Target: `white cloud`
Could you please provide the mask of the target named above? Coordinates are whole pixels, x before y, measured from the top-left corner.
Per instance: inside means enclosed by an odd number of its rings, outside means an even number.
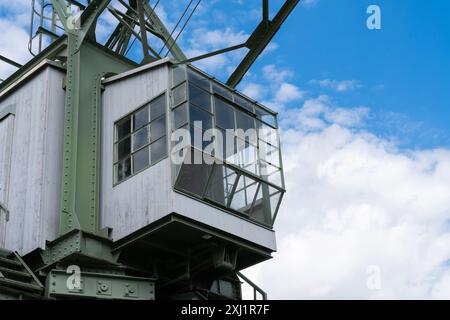
[[[275,95],[275,98],[277,102],[282,103],[282,104],[301,99],[304,97],[304,92],[303,92],[296,86],[292,84],[288,83],[282,83]]]
[[[275,226],[278,237],[278,251],[273,259],[245,272],[269,293],[270,297],[277,299],[342,298],[448,298],[450,293],[450,277],[448,267],[450,256],[450,150],[439,149],[411,151],[398,150],[393,143],[364,130],[364,121],[369,111],[365,108],[336,108],[329,97],[322,96],[305,101],[302,107],[280,115],[283,129],[282,139],[287,193],[285,197]],[[381,290],[368,290],[367,282],[371,276],[369,266],[377,266],[381,272]]]
[[[0,18],[0,29],[4,31],[1,38],[0,36],[0,54],[15,61],[19,63],[25,63],[31,56],[28,52],[27,48],[29,37],[27,32],[21,27],[16,25],[14,21],[8,19]],[[7,64],[0,60],[0,78],[4,79],[18,69]]]
[[[316,5],[319,1],[320,0],[304,0],[301,2],[301,6],[302,5],[306,7],[312,7]]]
[[[316,84],[323,88],[328,88],[334,90],[338,92],[343,92],[352,91],[360,87],[361,87],[361,85],[358,81],[354,80],[344,80],[340,81],[327,79],[322,79],[324,80],[312,80],[311,83]]]
[[[248,83],[243,87],[241,91],[246,95],[251,98],[257,100],[261,99],[261,98],[263,95],[264,88],[262,85],[255,83]]]
[[[264,77],[266,81],[274,82],[278,84],[288,80],[292,78],[293,74],[294,73],[290,70],[286,69],[279,69],[274,65],[267,65],[262,68],[262,72]]]

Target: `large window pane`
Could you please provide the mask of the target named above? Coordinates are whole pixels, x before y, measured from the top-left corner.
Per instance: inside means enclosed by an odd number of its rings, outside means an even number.
[[[212,170],[212,166],[205,163],[198,164],[194,164],[196,158],[202,159],[202,155],[200,151],[193,149],[188,153],[186,158],[187,162],[182,165],[179,173],[177,179],[175,186],[178,188],[203,198],[205,188]]]
[[[229,163],[234,164],[238,164],[238,159],[237,154],[238,150],[237,147],[236,138],[233,133],[233,131],[220,130],[222,134],[223,140],[222,146],[223,148],[222,155],[222,160],[224,160]]]
[[[186,83],[183,84],[173,89],[172,93],[173,99],[173,106],[176,106],[181,103],[185,101],[186,101]]]
[[[151,128],[151,135],[150,133],[151,142],[152,142],[160,138],[165,135],[166,135],[166,117],[164,116],[152,122],[150,126]]]
[[[247,115],[243,112],[239,111],[236,112],[237,128],[247,131],[249,129],[255,129],[255,125],[254,118],[251,117]]]
[[[195,121],[201,121],[203,130],[206,130],[212,128],[212,115],[204,110],[196,107],[192,105],[190,107],[190,121],[193,125]]]
[[[155,142],[150,146],[151,150],[151,163],[154,164],[159,161],[167,155],[167,141],[166,137],[163,138]]]
[[[167,96],[163,95],[161,96],[152,102],[151,101],[150,108],[150,114],[151,118],[150,120],[152,121],[156,119],[165,113],[166,109],[166,97]]]
[[[117,134],[117,138],[116,141],[119,140],[120,140],[131,133],[131,117],[127,117],[127,118],[118,123],[116,127]]]
[[[281,169],[272,165],[261,160],[260,163],[261,177],[267,181],[268,181],[278,186],[283,187],[281,172]]]
[[[145,168],[149,165],[149,148],[147,147],[139,151],[133,155],[133,170],[134,172],[138,172]]]
[[[241,168],[251,172],[254,174],[257,174],[257,148],[253,145],[243,140],[237,139],[238,157],[238,164]]]
[[[174,110],[174,129],[180,128],[181,126],[185,125],[188,121],[188,116],[187,103],[184,104],[178,107]]]
[[[274,127],[276,126],[276,123],[275,116],[271,113],[258,106],[255,106],[255,112],[257,116],[257,118],[270,125]]]
[[[134,114],[134,131],[136,131],[143,126],[147,124],[148,124],[149,120],[148,110],[148,106],[146,106]]]
[[[232,100],[232,95],[231,91],[223,86],[222,86],[218,84],[214,83],[213,85],[213,89],[214,93],[219,95],[229,100]]]
[[[235,95],[234,98],[234,102],[244,109],[252,113],[254,113],[253,103],[252,103],[249,101],[238,95]]]
[[[223,129],[235,129],[234,108],[230,105],[222,100],[218,98],[215,98],[215,104],[216,124],[217,126]]]
[[[276,147],[279,147],[278,137],[277,130],[265,124],[258,120],[256,120],[257,127],[259,139],[260,139]]]
[[[173,81],[172,85],[173,87],[176,86],[186,80],[186,71],[184,66],[175,66],[173,69]]]
[[[139,149],[145,145],[148,144],[148,127],[144,127],[134,134],[133,135],[133,151],[135,151]]]
[[[228,198],[233,187],[234,183],[236,179],[236,174],[225,166],[223,165],[215,165],[207,190],[206,197],[224,206],[226,206],[228,202]]]
[[[117,160],[121,160],[127,156],[131,153],[131,137],[128,137],[118,143],[117,148]]]
[[[270,163],[271,164],[277,167],[280,167],[280,153],[279,149],[274,147],[275,146],[270,145],[265,142],[261,140],[259,142],[259,155],[260,159]]]
[[[131,175],[131,158],[128,158],[124,160],[119,162],[117,165],[117,173],[118,171],[117,178],[117,182],[119,182]]]
[[[202,75],[194,71],[190,70],[189,70],[188,74],[189,82],[193,83],[196,85],[209,92],[210,90],[210,84],[209,80]]]
[[[191,84],[189,86],[189,95],[190,103],[194,104],[199,107],[203,108],[209,112],[211,112],[211,95],[207,92]]]

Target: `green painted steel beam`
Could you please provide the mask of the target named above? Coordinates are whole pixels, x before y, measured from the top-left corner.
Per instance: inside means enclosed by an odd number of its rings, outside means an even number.
[[[93,233],[99,233],[99,205],[98,201],[99,185],[99,175],[100,109],[100,92],[101,80],[104,75],[110,73],[120,73],[131,69],[133,65],[128,65],[121,60],[100,50],[86,41],[87,34],[95,33],[95,27],[98,17],[107,7],[111,0],[92,0],[81,15],[80,24],[74,27],[73,21],[69,23],[70,15],[65,11],[62,0],[51,0],[54,8],[64,25],[67,38],[67,62],[65,111],[64,124],[63,169],[61,205],[60,234],[64,234],[74,229],[78,229]]]
[[[227,85],[233,88],[237,86],[259,56],[267,46],[278,31],[283,23],[301,0],[286,0],[272,21],[267,21],[268,17],[268,12],[267,3],[262,4],[265,8],[263,21],[261,22],[247,41],[246,45],[250,50],[227,81]]]
[[[22,65],[2,55],[0,55],[0,60],[17,68],[21,68],[22,66]]]
[[[112,248],[113,244],[111,240],[106,239],[97,235],[77,230],[73,230],[46,244],[46,249],[40,252],[41,257],[44,264],[41,268],[47,268],[61,261],[64,261],[74,256],[78,257],[83,256],[85,261],[89,260],[92,263],[113,265],[117,265],[118,253],[112,253]]]
[[[82,272],[79,275],[79,283],[75,282],[76,285],[68,286],[70,282],[69,278],[75,276],[67,273],[65,270],[59,270],[55,269],[48,274],[46,284],[46,297],[83,298],[133,300],[155,300],[155,280],[151,278],[144,278],[104,273]]]
[[[184,54],[181,49],[177,44],[158,16],[150,6],[148,1],[142,0],[137,0],[142,2],[143,8],[147,16],[149,22],[153,29],[155,29],[160,35],[161,39],[165,41],[167,45],[175,59],[179,61],[183,61],[187,59],[187,58]]]

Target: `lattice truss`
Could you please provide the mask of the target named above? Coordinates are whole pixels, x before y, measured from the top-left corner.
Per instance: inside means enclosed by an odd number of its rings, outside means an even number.
[[[202,3],[209,0],[180,0],[178,11],[180,15],[176,23],[171,23],[170,30],[158,15],[158,8],[165,6],[164,2],[172,1],[173,6],[173,0],[32,0],[31,18],[29,31],[30,35],[28,49],[33,56],[37,55],[53,42],[66,33],[81,26],[87,21],[91,19],[95,20],[86,37],[97,42],[118,54],[140,63],[146,63],[169,56],[177,60],[181,63],[190,63],[216,55],[240,49],[246,49],[245,55],[227,81],[228,86],[234,87],[238,84],[258,57],[268,45],[281,26],[300,0],[286,0],[280,5],[282,1],[254,0],[261,1],[261,19],[248,39],[242,43],[194,57],[187,57],[180,45],[179,41],[186,31],[189,23],[193,21]],[[106,14],[115,19],[115,26],[106,32],[110,35],[104,39],[98,39],[96,30],[103,28],[100,17]],[[21,65],[0,55],[0,60],[16,67]],[[233,2],[226,0],[227,6],[233,6]],[[268,5],[278,6],[273,14],[272,8]],[[136,48],[140,49],[137,55]]]

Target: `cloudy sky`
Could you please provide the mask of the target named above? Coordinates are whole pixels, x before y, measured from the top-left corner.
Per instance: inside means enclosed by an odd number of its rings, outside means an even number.
[[[325,0],[305,0],[298,7],[240,85],[242,91],[279,112],[287,192],[275,225],[279,250],[272,260],[244,272],[275,299],[350,298],[450,298],[450,105],[450,67],[448,35],[450,31],[449,1]],[[244,42],[261,17],[259,0],[203,0],[192,21],[180,38],[180,44],[189,57]],[[0,1],[0,26],[3,32],[0,42],[0,53],[21,62],[30,59],[26,49],[30,7],[28,0]],[[202,61],[196,64],[218,78],[225,80],[246,50],[242,50]],[[169,27],[173,27],[188,1],[161,0],[156,10]],[[366,26],[367,8],[371,4],[380,5],[382,16],[382,30],[368,30]],[[105,40],[115,20],[106,13],[97,31],[100,40]],[[0,78],[5,78],[13,70],[0,63]],[[271,0],[272,13],[282,4],[283,0]],[[130,52],[137,57],[140,48],[135,45]]]

